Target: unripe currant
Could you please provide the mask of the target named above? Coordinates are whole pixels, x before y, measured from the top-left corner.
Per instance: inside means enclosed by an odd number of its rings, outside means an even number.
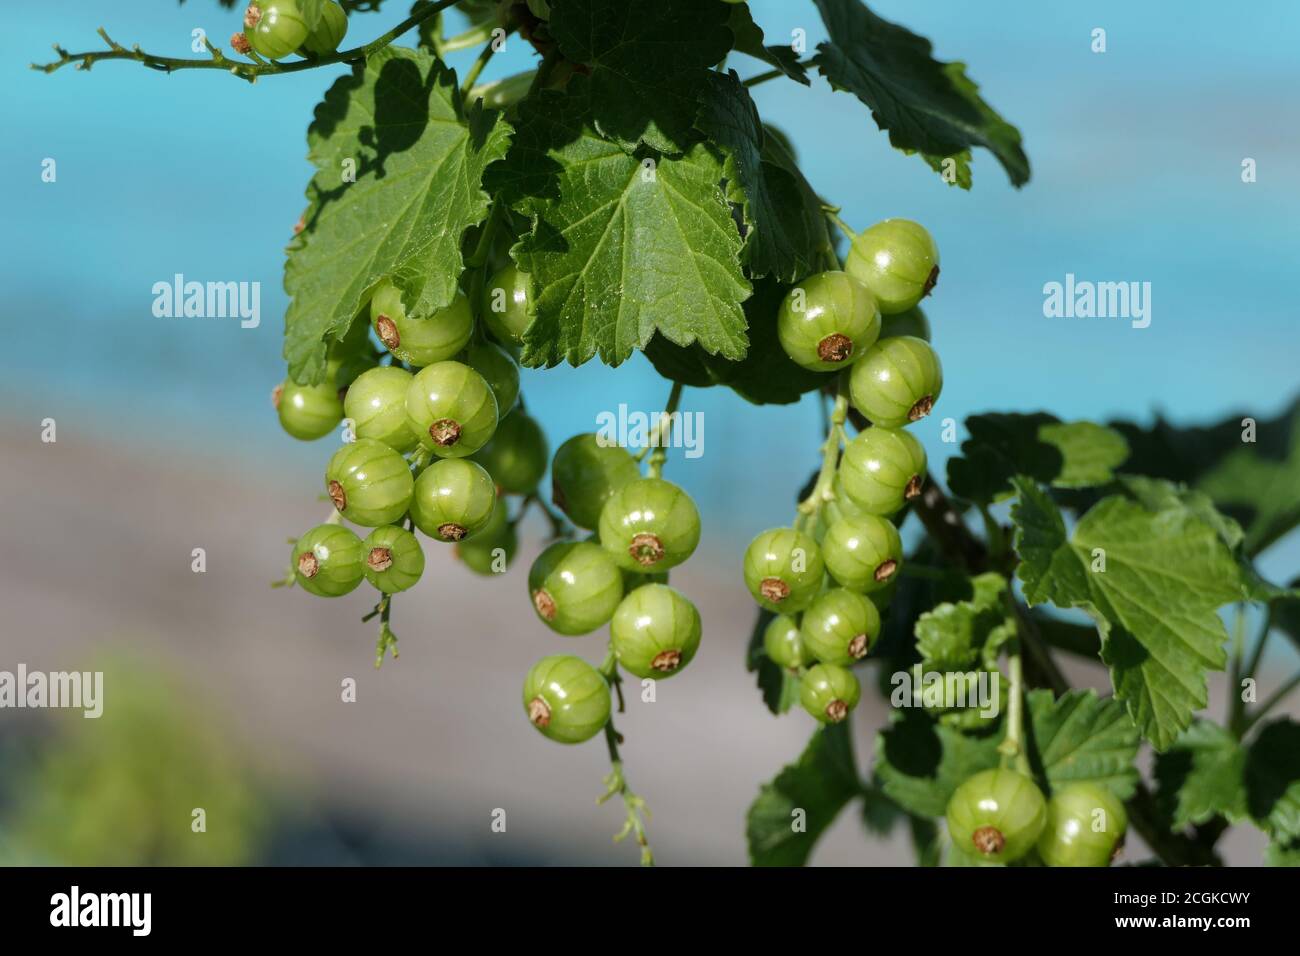
[[[882,324],[879,338],[883,339],[891,337],[908,336],[919,338],[927,342],[932,342],[932,332],[930,322],[921,308],[917,306],[903,312],[882,316]]]
[[[880,339],[852,368],[849,374],[850,394],[853,405],[877,427],[897,428],[919,420],[929,414],[939,398],[943,385],[942,367],[934,350],[923,340],[907,336]]]
[[[303,42],[301,51],[316,56],[326,56],[335,52],[339,47],[348,30],[348,18],[342,7],[333,0],[325,0],[321,12],[321,16],[315,29],[309,30],[306,38]]]
[[[821,546],[826,569],[837,582],[852,590],[866,593],[884,588],[895,578],[902,564],[902,544],[897,529],[889,520],[872,515],[863,515],[858,517],[842,519],[829,526]]]
[[[812,656],[803,645],[799,624],[793,618],[783,614],[775,615],[765,629],[763,641],[765,654],[775,663],[784,668],[796,669],[812,662]]]
[[[858,358],[876,341],[880,331],[880,314],[871,292],[861,282],[844,272],[830,271],[812,276],[792,288],[778,311],[778,338],[787,355],[800,366],[815,371],[829,371],[845,367]]]
[[[914,436],[905,430],[875,426],[865,430],[848,443],[841,461],[837,478],[849,499],[866,513],[882,516],[892,516],[909,501],[920,495],[926,473],[927,460],[924,448]]]
[[[514,494],[528,494],[535,490],[546,469],[548,458],[547,441],[541,425],[520,408],[506,416],[499,424],[491,440],[475,454],[474,459],[485,467],[498,485],[506,492]]]
[[[308,30],[297,0],[253,0],[245,14],[245,34],[255,51],[265,58],[275,60],[282,59],[297,50],[308,36]]]
[[[840,723],[855,708],[860,698],[860,685],[855,675],[844,667],[822,663],[809,668],[802,678],[800,685],[800,701],[805,710],[818,721],[825,724]]]
[[[374,529],[362,544],[364,559],[363,571],[367,580],[381,592],[389,594],[407,590],[419,581],[425,567],[425,556],[417,538],[409,531],[396,525],[388,525]]]
[[[581,743],[598,734],[609,720],[611,704],[608,684],[599,671],[578,657],[570,655],[551,655],[540,660],[530,669],[523,686],[523,706],[529,720],[544,736],[562,743]]]
[[[575,636],[590,633],[610,620],[623,597],[623,577],[611,555],[595,543],[562,541],[551,544],[537,558],[529,572],[529,593],[535,612],[550,628],[560,634]]]
[[[600,542],[614,557],[620,567],[641,572],[661,572],[681,564],[689,558],[699,543],[701,531],[699,513],[691,497],[680,487],[662,478],[637,478],[623,485],[604,503],[599,522]]]
[[[485,526],[472,537],[455,543],[455,556],[473,572],[480,575],[503,573],[512,563],[518,547],[518,537],[516,529],[509,521],[505,499],[498,495],[491,517]]]
[[[401,455],[383,443],[370,439],[361,439],[338,448],[327,466],[325,480],[326,491],[338,511],[348,520],[361,525],[372,527],[393,523],[402,517],[410,507],[413,483],[409,465]]]
[[[846,271],[860,280],[872,291],[883,314],[893,314],[905,311],[913,307],[934,288],[939,276],[939,255],[936,245],[927,230],[916,222],[904,219],[887,219],[868,228],[854,239],[845,264]]]
[[[524,333],[531,321],[530,280],[527,274],[520,271],[516,265],[510,264],[495,273],[484,287],[481,318],[493,336],[503,343],[518,344],[522,343]]]
[[[455,361],[446,361],[427,366],[415,375],[406,395],[406,412],[409,423],[422,444],[440,457],[455,458],[468,456],[486,444],[497,427],[498,415],[495,397],[484,377],[468,366]]]
[[[324,437],[341,423],[344,413],[344,404],[339,395],[339,390],[330,379],[317,385],[301,385],[287,379],[273,391],[272,398],[280,422],[286,433],[299,440],[310,441]]]
[[[348,528],[335,524],[322,524],[312,529],[298,539],[294,547],[291,560],[296,583],[311,594],[326,597],[341,596],[354,590],[363,579],[363,546],[359,537]]]
[[[782,613],[793,614],[807,607],[821,590],[825,570],[821,550],[812,536],[790,528],[774,528],[761,533],[752,540],[745,553],[743,567],[745,583],[754,599],[765,608]]]
[[[417,528],[430,537],[443,542],[458,542],[481,531],[491,519],[497,496],[495,485],[490,475],[477,462],[461,459],[441,459],[428,466],[415,482],[410,508],[411,516]]]
[[[701,635],[701,618],[694,604],[679,592],[665,584],[651,583],[637,588],[624,597],[614,613],[611,623],[611,646],[621,667],[636,677],[662,679],[674,675],[690,663],[699,647]]]
[[[362,373],[347,390],[344,401],[344,410],[347,417],[352,420],[356,437],[376,440],[401,453],[409,452],[418,444],[418,438],[409,425],[406,410],[406,397],[413,379],[412,374],[397,366],[376,367]]]
[[[881,620],[875,605],[861,594],[841,587],[832,589],[820,595],[803,614],[800,631],[804,647],[822,663],[848,666],[865,657],[869,652],[880,632]]]
[[[399,290],[391,284],[385,284],[376,291],[370,301],[371,324],[381,342],[395,358],[416,367],[428,366],[451,359],[465,348],[472,334],[473,320],[470,304],[464,294],[457,291],[452,303],[428,317],[418,318],[408,315]]]
[[[503,418],[514,409],[520,390],[520,375],[518,366],[513,357],[502,348],[489,342],[471,344],[464,354],[463,362],[482,375],[492,391],[497,403],[498,415]]]
[[[596,433],[587,433],[574,436],[563,443],[557,451],[552,464],[553,502],[579,527],[593,531],[597,527],[606,501],[625,484],[641,476],[633,456],[625,448],[615,445],[602,445]]]
[[[1033,848],[1044,827],[1046,819],[1046,800],[1033,780],[1012,770],[997,768],[976,773],[958,786],[951,796],[946,813],[949,834],[954,846],[990,862],[1008,863],[1020,859]]]
[[[1122,802],[1106,787],[1091,783],[1083,782],[1064,785],[1048,799],[1045,825],[1037,843],[1040,858],[1049,866],[1102,867],[1109,865],[1121,848],[1127,828],[1127,815]]]

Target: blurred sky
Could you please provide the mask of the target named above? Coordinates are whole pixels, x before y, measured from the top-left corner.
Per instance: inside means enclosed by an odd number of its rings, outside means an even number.
[[[875,0],[876,11],[932,38],[940,59],[963,59],[988,100],[1022,130],[1035,175],[1026,189],[1014,191],[990,154],[977,150],[971,194],[945,186],[920,160],[894,152],[858,101],[816,79],[811,90],[781,80],[755,89],[762,113],[793,136],[811,181],[859,227],[891,215],[927,223],[942,249],[943,279],[928,307],[947,375],[943,400],[918,430],[936,463],[956,450],[939,442],[940,419],[987,410],[1049,410],[1066,417],[1150,417],[1158,408],[1178,422],[1201,422],[1241,409],[1264,418],[1280,409],[1298,388],[1295,284],[1300,203],[1300,133],[1293,119],[1300,4],[1261,1],[1229,17],[1218,4],[1000,2]],[[0,361],[4,416],[62,415],[72,428],[108,429],[115,440],[164,442],[214,454],[254,456],[301,478],[305,493],[315,495],[327,448],[294,443],[280,433],[267,397],[281,376],[282,249],[304,204],[306,128],[313,107],[343,66],[265,79],[253,87],[219,72],[156,73],[130,63],[100,63],[90,76],[67,68],[50,77],[27,69],[56,40],[75,52],[100,46],[94,27],[154,52],[186,56],[196,26],[225,46],[241,15],[210,0],[58,1],[6,10],[1,279],[12,330]],[[670,458],[669,473],[701,497],[709,522],[738,539],[787,518],[793,492],[814,466],[819,415],[813,406],[754,410],[726,391],[688,392],[685,407],[706,412],[705,456],[692,462]],[[547,426],[554,445],[621,401],[644,411],[657,408],[667,390],[639,357],[617,372],[597,366],[524,375],[529,407]],[[260,280],[263,325],[246,331],[233,320],[159,319],[151,315],[152,284],[178,273],[199,281]],[[1152,282],[1153,324],[1137,331],[1120,319],[1044,319],[1041,287],[1069,272],[1083,279]],[[757,0],[750,6],[774,43],[801,26],[815,43],[824,34],[811,1]],[[371,38],[407,14],[405,0],[388,0],[384,14],[354,16],[349,42]],[[513,40],[487,75],[506,75],[531,66],[531,49]],[[1241,183],[1242,157],[1258,160],[1258,183]],[[1107,30],[1108,52],[1090,52],[1092,28]],[[41,161],[57,159],[57,183],[41,182]],[[761,69],[739,57],[731,63],[745,76]]]

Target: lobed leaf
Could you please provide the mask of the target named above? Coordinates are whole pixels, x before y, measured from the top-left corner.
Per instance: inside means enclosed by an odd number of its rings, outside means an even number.
[[[1131,796],[1139,778],[1134,763],[1140,743],[1139,731],[1118,700],[1099,698],[1094,689],[1068,691],[1057,700],[1049,690],[1032,690],[1027,696],[1033,756],[1051,788],[1073,783],[1087,782],[1107,787],[1123,800]]]

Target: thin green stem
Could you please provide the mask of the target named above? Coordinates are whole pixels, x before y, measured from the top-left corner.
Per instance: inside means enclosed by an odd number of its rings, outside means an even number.
[[[611,715],[604,728],[611,770],[603,779],[607,789],[597,802],[601,804],[616,796],[622,799],[625,809],[625,819],[622,827],[613,839],[618,842],[633,834],[640,849],[640,861],[642,866],[653,866],[655,861],[644,822],[651,816],[643,798],[632,791],[627,782],[624,765],[619,748],[624,738],[617,732]],[[606,657],[599,670],[614,687],[619,687],[616,658],[611,642]],[[623,710],[622,694],[619,690],[619,713]]]
[[[1241,735],[1242,737],[1274,707],[1283,700],[1300,685],[1300,672],[1297,672],[1279,687],[1242,722]]]
[[[497,42],[495,38],[486,44],[467,72],[462,85],[462,94],[467,97],[474,86],[483,70],[495,54],[497,47]]]
[[[1235,727],[1240,719],[1240,712],[1244,702],[1241,701],[1241,678],[1244,661],[1245,623],[1245,605],[1239,602],[1234,610],[1232,645],[1228,682],[1229,697],[1228,702],[1227,724],[1230,729]]]
[[[1273,605],[1268,605],[1266,613],[1242,676],[1251,678],[1255,677],[1273,626],[1274,614]]]
[[[461,33],[438,41],[437,48],[440,56],[478,46],[492,38],[492,32],[500,25],[497,20],[491,19],[475,26]]]
[[[772,69],[749,78],[743,81],[744,87],[752,87],[760,85],[774,79],[787,75],[785,70],[781,69]],[[798,65],[806,68],[814,65],[814,60],[810,58],[806,60],[800,61]]]
[[[1026,776],[1033,776],[1025,744],[1023,709],[1023,687],[1022,664],[1018,638],[1012,645],[1008,658],[1008,666],[1011,685],[1009,693],[1009,708],[1005,736],[998,749],[1002,755],[1004,768],[1013,768]]]
[[[386,654],[390,651],[394,660],[398,659],[399,655],[397,644],[397,638],[390,625],[391,612],[393,595],[384,595],[381,599],[379,606],[380,612],[380,631],[376,646],[376,657],[375,666],[378,670],[384,661]]]
[[[649,452],[649,459],[647,471],[648,477],[660,478],[667,456],[667,447],[683,391],[682,383],[674,381],[664,410],[657,421],[646,446],[635,458],[639,463]]]
[[[844,221],[838,214],[838,210],[824,206],[823,211],[826,216],[845,236],[851,242],[855,241],[858,234],[850,227]]]
[[[551,540],[572,537],[573,529],[563,515],[553,509],[538,493],[534,492],[526,497],[516,519],[516,523],[523,518],[530,506],[535,506],[540,509],[551,525]]]
[[[841,445],[844,438],[844,426],[848,410],[848,396],[842,379],[831,411],[829,428],[824,442],[821,447],[822,463],[817,479],[812,490],[796,507],[795,530],[802,530],[811,525],[826,502],[834,499],[833,479],[838,465]]]

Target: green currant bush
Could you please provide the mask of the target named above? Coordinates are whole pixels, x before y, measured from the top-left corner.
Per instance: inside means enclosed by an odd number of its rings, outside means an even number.
[[[256,52],[267,59],[281,59],[296,51],[308,37],[308,30],[297,0],[253,0],[245,15],[245,35]]]
[[[451,304],[426,318],[418,318],[408,315],[399,290],[391,284],[384,284],[374,294],[370,302],[371,323],[379,339],[395,358],[416,367],[428,366],[451,359],[463,350],[471,338],[473,326],[472,311],[467,298],[458,291]]]
[[[413,481],[409,465],[400,454],[381,442],[370,439],[359,439],[341,447],[332,457],[326,469],[325,482],[326,490],[338,511],[348,520],[360,525],[374,527],[393,523],[402,517],[411,505]]]
[[[604,505],[614,493],[626,484],[640,477],[638,466],[630,453],[621,446],[601,444],[597,434],[586,433],[574,436],[563,443],[557,451],[552,464],[552,501],[579,527],[590,530],[597,528]]]
[[[826,569],[837,582],[847,588],[864,593],[881,589],[893,581],[902,565],[902,544],[897,529],[890,521],[873,515],[842,519],[829,526],[821,547]]]
[[[752,540],[745,553],[743,567],[745,583],[754,599],[763,607],[783,613],[795,613],[807,607],[821,589],[825,571],[821,550],[812,536],[790,528],[774,528],[760,533]]]
[[[674,675],[689,664],[699,647],[701,635],[701,618],[694,604],[678,591],[665,584],[651,583],[637,588],[624,597],[614,613],[611,623],[611,646],[621,667],[636,677],[662,679]]]
[[[409,425],[406,413],[406,397],[413,379],[412,374],[397,366],[375,367],[362,373],[348,389],[344,399],[344,413],[354,424],[355,437],[376,440],[401,453],[410,452],[418,443],[418,438]]]
[[[344,403],[339,396],[339,389],[329,380],[317,385],[300,385],[287,378],[273,393],[273,401],[283,430],[294,438],[305,441],[316,440],[330,433],[342,420],[344,413]]]
[[[1040,858],[1050,866],[1101,867],[1108,866],[1121,847],[1127,828],[1127,815],[1122,802],[1108,788],[1090,783],[1076,783],[1063,786],[1048,800],[1045,825],[1037,843]]]
[[[367,580],[381,592],[389,594],[407,590],[419,581],[425,566],[425,556],[417,538],[409,531],[393,524],[374,529],[363,542],[364,564],[363,570]]]
[[[570,655],[551,655],[540,660],[529,671],[523,686],[523,706],[528,719],[543,735],[558,742],[571,744],[583,742],[600,733],[609,719],[611,706],[609,685],[599,671],[578,657]]]
[[[520,377],[518,365],[512,356],[499,346],[487,342],[472,344],[465,352],[463,362],[481,374],[487,382],[496,400],[499,416],[504,417],[514,409],[520,392]]]
[[[600,542],[614,557],[621,568],[644,572],[667,570],[686,561],[697,547],[701,532],[699,513],[692,499],[683,489],[663,479],[646,477],[636,479],[621,486],[605,503],[599,521]]]
[[[934,350],[922,339],[905,336],[879,340],[852,368],[850,374],[850,394],[853,405],[877,427],[897,428],[919,420],[929,414],[939,398],[943,385],[942,367]]]
[[[489,473],[475,462],[462,459],[442,459],[434,462],[422,472],[415,482],[410,505],[411,516],[417,528],[430,537],[443,542],[457,542],[480,532],[488,523],[492,516],[497,497],[495,485]]]
[[[939,252],[929,232],[916,222],[904,219],[887,219],[870,227],[855,237],[845,263],[846,271],[865,284],[874,295],[882,314],[892,314],[903,312],[913,307],[934,288],[939,276]]]
[[[1046,823],[1046,800],[1034,781],[1024,775],[1008,769],[990,769],[973,775],[958,786],[951,796],[946,812],[949,834],[954,845],[987,861],[1005,863],[1013,862],[1025,856],[1035,845]]]
[[[311,594],[324,597],[337,597],[348,593],[355,589],[363,579],[364,550],[360,538],[348,528],[335,524],[322,524],[312,529],[296,541],[291,560],[296,583]]]
[[[846,446],[837,477],[845,494],[861,510],[874,515],[887,516],[895,514],[909,501],[920,495],[926,473],[927,459],[923,445],[906,430],[876,426],[864,430]]]
[[[809,668],[800,682],[800,703],[807,712],[821,723],[828,724],[839,723],[855,708],[860,699],[861,689],[856,676],[848,669],[840,666],[822,663]]]
[[[883,339],[891,337],[908,336],[922,339],[928,343],[932,341],[932,332],[930,322],[921,308],[918,306],[899,313],[883,316],[881,330],[879,338]]]
[[[535,612],[552,630],[564,635],[575,636],[589,633],[609,622],[623,597],[623,578],[612,556],[596,543],[562,541],[551,544],[537,558],[529,571],[529,592]]]
[[[316,56],[326,56],[337,51],[348,29],[348,18],[342,7],[333,0],[325,0],[320,19],[314,30],[309,30],[300,51]]]
[[[495,398],[489,385],[480,373],[460,362],[444,361],[423,368],[414,376],[406,396],[406,412],[409,423],[423,445],[440,457],[455,458],[468,456],[483,447],[495,432],[498,421],[498,412]]]
[[[778,338],[787,355],[800,366],[815,371],[828,371],[845,367],[858,358],[877,340],[881,326],[880,313],[871,293],[861,282],[844,272],[832,271],[814,275],[792,288],[778,311]]]
[[[492,514],[486,525],[472,537],[456,542],[455,555],[473,572],[480,575],[503,573],[512,563],[518,547],[518,535],[516,529],[509,521],[505,499],[498,495]]]
[[[878,610],[870,600],[859,593],[843,588],[834,588],[819,596],[803,614],[800,631],[804,647],[822,663],[847,666],[865,657],[873,645],[880,632],[881,620]]]
[[[765,628],[763,640],[765,653],[774,662],[780,666],[795,670],[812,662],[812,656],[805,647],[802,640],[799,624],[793,618],[783,614],[777,614]]]
[[[540,425],[536,420],[520,409],[506,416],[499,424],[491,440],[474,455],[474,459],[485,467],[499,486],[506,492],[514,494],[528,494],[535,490],[545,472],[549,455],[546,437]]]
[[[513,263],[496,272],[485,285],[480,317],[493,336],[504,344],[522,344],[524,332],[532,321],[529,283],[529,276],[518,269]]]

